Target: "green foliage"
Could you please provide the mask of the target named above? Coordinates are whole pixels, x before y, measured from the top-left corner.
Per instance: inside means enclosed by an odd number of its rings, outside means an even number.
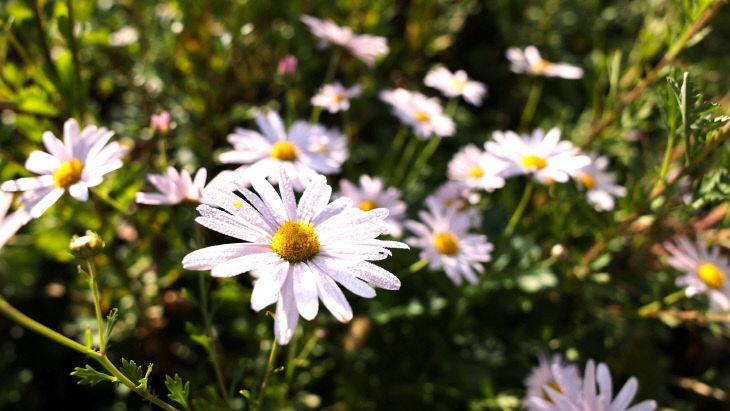
[[[190,408],[189,402],[190,387],[190,381],[185,382],[180,378],[178,374],[174,374],[174,378],[166,374],[165,385],[169,392],[168,397],[172,400],[181,405],[188,411]]]
[[[149,364],[145,373],[143,374],[142,366],[137,366],[133,360],[128,361],[122,358],[122,367],[120,367],[120,371],[128,378],[139,388],[146,391],[148,390],[148,379],[151,372],[153,368],[153,364]]]
[[[76,367],[70,375],[75,376],[79,378],[78,384],[81,384],[93,386],[101,382],[107,381],[112,382],[117,382],[117,379],[111,375],[97,371],[92,366],[87,364],[84,368]]]
[[[107,319],[105,326],[104,333],[106,343],[108,348],[110,344],[110,339],[113,329],[117,322],[119,318],[118,309],[116,308],[112,308],[107,315],[106,319]]]

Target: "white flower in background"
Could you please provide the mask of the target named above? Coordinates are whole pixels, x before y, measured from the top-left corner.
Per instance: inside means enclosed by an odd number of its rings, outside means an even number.
[[[331,113],[348,110],[350,106],[350,99],[357,97],[361,94],[361,88],[359,85],[355,85],[349,88],[345,88],[341,83],[337,82],[331,84],[327,84],[322,87],[315,96],[311,97],[311,104],[315,106],[321,107]]]
[[[443,67],[436,67],[427,74],[424,80],[425,85],[437,89],[445,96],[450,98],[463,96],[465,100],[473,105],[477,106],[481,105],[483,98],[487,91],[486,87],[483,83],[470,80],[465,71],[459,70],[454,73]]]
[[[387,248],[408,248],[404,243],[375,239],[387,230],[384,221],[388,214],[388,210],[380,208],[365,212],[352,206],[352,201],[346,197],[330,202],[331,189],[324,176],[317,176],[308,184],[297,205],[288,175],[282,171],[279,177],[279,193],[262,177],[251,180],[257,194],[239,185],[243,198],[231,192],[205,188],[204,196],[214,207],[204,204],[197,207],[200,215],[195,221],[204,226],[243,241],[204,248],[186,255],[183,260],[183,267],[190,270],[210,270],[213,277],[230,277],[255,269],[258,275],[251,297],[251,306],[256,312],[276,302],[275,336],[279,344],[287,344],[293,335],[300,315],[310,321],[317,315],[320,300],[339,321],[348,322],[353,316],[351,308],[337,282],[358,296],[369,298],[375,297],[375,291],[366,281],[383,289],[396,290],[400,287],[399,278],[368,260],[383,260],[391,254]]]
[[[512,131],[494,131],[493,136],[494,142],[488,142],[484,145],[488,153],[507,163],[507,167],[501,173],[504,178],[525,174],[533,174],[536,180],[544,184],[562,183],[567,182],[570,176],[576,176],[578,170],[590,164],[590,158],[584,155],[569,141],[560,141],[560,130],[554,127],[545,134],[540,128],[534,130],[531,136],[526,135],[520,136]]]
[[[381,91],[380,96],[381,100],[393,106],[393,112],[403,123],[412,127],[415,133],[424,139],[428,139],[434,134],[440,136],[452,136],[455,131],[455,126],[453,120],[448,116],[443,113],[443,110],[437,98],[429,98],[420,93],[398,88],[398,89]]]
[[[503,187],[506,181],[498,174],[506,167],[505,163],[488,154],[474,145],[470,144],[465,146],[458,152],[454,156],[448,165],[448,175],[449,179],[463,183],[467,186],[474,189],[483,189],[490,192],[497,188]]]
[[[608,166],[609,161],[607,157],[591,154],[591,163],[579,169],[575,177],[576,182],[587,190],[586,194],[588,202],[592,204],[597,211],[607,211],[612,210],[615,206],[615,201],[614,197],[622,197],[626,195],[626,189],[614,183],[614,177],[604,171]]]
[[[353,206],[359,208],[364,211],[369,211],[373,209],[384,208],[389,211],[389,215],[384,221],[388,228],[388,234],[395,237],[400,237],[402,234],[402,220],[404,217],[406,209],[406,204],[400,200],[401,196],[401,191],[393,187],[386,187],[382,179],[361,174],[358,186],[349,181],[344,179],[340,181],[340,196],[347,197],[353,201]]]
[[[680,237],[676,244],[668,242],[664,244],[670,255],[667,261],[670,265],[685,274],[676,279],[676,286],[685,288],[686,295],[690,297],[702,293],[707,294],[711,304],[711,309],[716,312],[730,309],[730,282],[727,281],[730,274],[730,265],[726,257],[720,256],[720,247],[714,246],[709,249],[698,240],[695,245],[687,237]]]
[[[352,30],[348,27],[340,27],[331,20],[322,20],[308,15],[304,15],[300,18],[309,28],[312,33],[319,39],[319,47],[323,48],[333,44],[339,45],[347,49],[356,57],[371,67],[373,66],[376,58],[386,55],[389,51],[386,38],[379,36],[354,34]]]
[[[435,201],[442,207],[446,209],[454,207],[457,214],[461,214],[466,215],[471,227],[480,227],[482,220],[482,212],[475,206],[479,201],[481,196],[463,183],[455,181],[448,181],[437,188],[435,192],[427,197],[426,201],[427,205],[431,201]]]
[[[151,193],[137,192],[134,199],[138,203],[154,205],[166,204],[168,205],[177,204],[186,200],[197,202],[201,201],[201,192],[205,185],[207,174],[206,168],[202,168],[198,170],[193,179],[187,170],[183,170],[179,172],[173,167],[168,167],[166,174],[148,174],[147,178],[149,182],[155,186],[160,193]]]
[[[24,225],[28,223],[32,218],[26,207],[22,207],[10,214],[7,214],[12,204],[14,196],[13,194],[2,191],[0,191],[0,248]]]
[[[472,284],[478,283],[476,273],[482,273],[484,269],[481,263],[490,261],[493,247],[487,240],[486,236],[466,233],[469,227],[468,215],[457,213],[455,206],[445,209],[436,201],[431,200],[426,202],[430,212],[420,211],[418,216],[422,222],[411,220],[405,222],[406,227],[417,236],[405,240],[408,245],[421,249],[420,258],[429,261],[429,270],[443,269],[451,281],[457,286],[461,284],[462,277]]]
[[[543,355],[538,356],[539,365],[533,368],[532,372],[524,381],[526,388],[526,395],[523,401],[526,408],[530,411],[549,409],[553,405],[546,391],[545,386],[550,387],[557,392],[574,393],[580,391],[582,383],[578,368],[575,364],[565,364],[561,355],[556,354],[550,359]]]
[[[121,159],[129,150],[116,142],[108,143],[114,132],[91,125],[79,131],[79,126],[75,119],[68,119],[64,125],[64,138],[63,143],[49,131],[43,132],[42,139],[48,152],[36,151],[31,152],[25,164],[26,169],[41,176],[24,178],[4,182],[0,187],[3,191],[25,191],[18,201],[24,203],[33,218],[38,218],[68,190],[70,195],[80,201],[86,201],[88,197],[88,188],[99,185],[103,180],[104,175],[123,166]]]
[[[110,45],[119,47],[126,46],[133,44],[137,42],[139,37],[138,32],[133,27],[129,26],[125,26],[120,29],[109,34],[109,43]]]
[[[583,75],[583,71],[580,67],[566,63],[554,63],[542,58],[536,47],[532,46],[527,46],[523,52],[521,49],[513,47],[506,50],[506,55],[511,63],[511,70],[516,73],[523,73],[531,75],[541,75],[549,77],[559,77],[569,79],[580,79]]]
[[[609,369],[605,364],[601,363],[596,367],[593,360],[587,361],[581,388],[576,389],[572,387],[568,390],[558,390],[548,384],[543,386],[548,400],[537,406],[530,407],[529,411],[654,411],[658,405],[652,400],[647,400],[633,406],[630,406],[638,390],[638,383],[635,377],[630,378],[614,398],[613,393],[613,384]]]
[[[346,146],[346,137],[337,131],[327,129],[320,125],[312,125],[300,120],[296,121],[287,132],[280,116],[275,112],[270,112],[265,115],[258,115],[255,120],[262,133],[238,127],[227,139],[235,149],[220,154],[219,160],[224,163],[234,163],[247,165],[240,172],[244,174],[243,179],[248,180],[258,176],[268,177],[275,184],[280,170],[283,170],[292,182],[296,190],[301,191],[313,177],[319,174],[331,174],[339,172],[347,152],[343,156],[341,147]]]

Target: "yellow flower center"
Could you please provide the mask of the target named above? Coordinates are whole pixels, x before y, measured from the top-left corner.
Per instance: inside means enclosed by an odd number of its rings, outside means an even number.
[[[538,62],[535,63],[530,66],[531,71],[536,74],[542,74],[547,68],[553,64],[553,63],[547,60],[542,59]]]
[[[477,166],[473,166],[475,167],[470,168],[468,172],[468,176],[470,177],[477,178],[484,176],[484,172],[481,167]]]
[[[306,261],[312,258],[318,254],[320,247],[316,233],[311,223],[304,224],[299,221],[295,222],[291,220],[281,225],[273,237],[271,247],[273,251],[285,260],[291,263],[296,263]]]
[[[522,162],[525,167],[530,168],[542,169],[546,167],[547,164],[545,159],[535,155],[527,155],[522,158]]]
[[[345,95],[340,93],[336,93],[333,97],[334,102],[338,103],[346,99],[346,97]]]
[[[546,384],[547,385],[554,390],[559,393],[563,392],[561,388],[558,383],[554,381],[551,381]],[[554,403],[550,398],[546,391],[544,389],[543,391],[543,398],[547,401],[551,403]]]
[[[360,203],[359,208],[364,211],[369,211],[379,207],[379,206],[376,202],[369,200],[365,200]]]
[[[296,160],[297,156],[296,148],[292,143],[284,141],[279,141],[272,146],[271,156],[279,160],[284,161],[292,161]]]
[[[450,86],[452,89],[461,91],[464,88],[466,84],[466,82],[458,80],[459,79],[453,79],[450,84]]]
[[[713,289],[719,289],[723,286],[725,278],[724,274],[718,267],[713,264],[709,263],[705,263],[700,266],[697,270],[698,275],[707,285],[709,287]]]
[[[448,232],[444,232],[437,234],[434,238],[434,244],[439,253],[447,255],[452,255],[458,253],[458,239],[452,234]]]
[[[417,121],[422,122],[426,122],[430,121],[430,117],[426,113],[421,111],[417,111],[414,115],[414,119]]]
[[[83,165],[78,159],[74,159],[72,160],[63,162],[59,168],[54,172],[54,182],[57,187],[65,188],[76,183],[80,179],[83,169]]]
[[[586,173],[582,173],[578,178],[578,181],[589,190],[595,187],[596,184],[594,179],[591,175]]]

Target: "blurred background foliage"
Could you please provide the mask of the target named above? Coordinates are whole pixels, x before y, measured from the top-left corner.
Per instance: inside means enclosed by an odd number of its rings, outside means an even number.
[[[133,205],[134,192],[149,188],[144,176],[172,165],[192,170],[204,166],[211,174],[224,169],[214,156],[228,145],[224,137],[237,126],[250,127],[257,108],[280,110],[288,120],[310,117],[309,97],[320,87],[332,50],[321,50],[299,18],[303,12],[388,38],[391,51],[372,71],[348,54],[339,61],[336,78],[347,84],[360,82],[365,90],[346,117],[323,113],[323,123],[346,128],[354,145],[342,176],[331,176],[330,183],[374,173],[399,124],[376,95],[384,88],[403,87],[437,95],[421,84],[425,73],[436,64],[467,71],[472,78],[487,83],[490,92],[483,107],[458,106],[456,137],[445,140],[413,190],[405,194],[414,217],[428,191],[445,180],[446,163],[468,141],[481,146],[493,130],[516,129],[531,87],[541,81],[542,95],[533,119],[522,128],[559,126],[565,137],[581,144],[592,126],[669,51],[711,1],[649,0],[539,0],[445,1],[332,0],[324,2],[244,1],[5,1],[0,9],[0,177],[2,181],[28,175],[21,166],[30,151],[40,148],[43,130],[59,131],[68,116],[110,128],[132,150],[124,165],[83,204],[65,197],[42,217],[27,225],[0,253],[0,292],[26,314],[78,340],[94,322],[88,291],[66,249],[71,234],[97,229],[109,247],[96,261],[101,271],[103,308],[119,307],[120,319],[110,348],[112,359],[155,364],[150,386],[164,399],[164,375],[177,373],[191,384],[191,396],[199,409],[245,408],[240,389],[258,390],[273,337],[270,317],[250,310],[251,276],[214,280],[182,269],[180,261],[188,251],[226,239],[196,227],[194,205],[151,207]],[[730,409],[730,333],[722,324],[641,318],[636,309],[673,292],[676,273],[667,268],[658,245],[678,232],[692,234],[707,212],[725,206],[726,194],[687,206],[683,197],[721,190],[730,154],[724,145],[678,189],[658,199],[627,235],[615,236],[617,219],[629,215],[649,195],[659,170],[672,116],[672,95],[663,78],[688,71],[707,101],[729,101],[729,7],[724,7],[644,92],[589,147],[613,158],[612,168],[629,191],[614,213],[595,213],[572,184],[538,189],[519,228],[476,286],[454,287],[442,273],[408,270],[417,253],[400,251],[383,263],[403,280],[400,292],[380,291],[374,300],[350,299],[357,318],[344,326],[325,313],[301,325],[294,343],[280,351],[278,363],[296,365],[274,374],[267,397],[268,409],[519,409],[523,382],[540,352],[559,352],[582,364],[589,358],[607,362],[621,383],[634,374],[641,380],[640,395],[672,409]],[[85,358],[0,318],[0,410],[47,410],[64,404],[81,409],[150,409],[129,391],[110,385],[80,386],[67,374]],[[535,44],[547,59],[578,64],[587,72],[581,81],[528,78],[511,73],[504,54],[507,47]],[[496,242],[519,198],[526,180],[513,179],[501,190],[482,198],[483,232]],[[234,400],[223,406],[206,350],[215,344]],[[164,109],[171,112],[174,127],[165,136],[153,133],[148,116]],[[289,53],[299,58],[299,69],[293,78],[276,74],[277,62]],[[215,337],[209,341],[205,335],[200,290],[208,295]],[[711,234],[715,242],[730,246],[727,217],[722,212]],[[611,240],[588,268],[580,262],[591,245],[605,238]],[[677,308],[703,310],[707,304],[701,297],[677,302]],[[555,244],[564,246],[564,255],[550,255]],[[112,198],[126,214],[98,198]]]

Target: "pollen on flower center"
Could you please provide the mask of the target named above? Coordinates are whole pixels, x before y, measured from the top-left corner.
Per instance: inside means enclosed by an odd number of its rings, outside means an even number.
[[[338,103],[346,99],[346,97],[345,95],[340,93],[336,93],[333,97],[334,102]]]
[[[535,168],[539,170],[545,168],[547,164],[545,159],[535,155],[527,155],[522,158],[522,162],[525,167],[530,168]]]
[[[417,111],[414,115],[414,119],[417,121],[422,122],[426,122],[430,121],[430,117],[426,113],[421,111]]]
[[[542,59],[541,60],[531,65],[530,68],[533,73],[540,74],[544,72],[548,67],[552,65],[552,62]]]
[[[369,200],[365,200],[360,203],[359,208],[363,211],[368,211],[381,207],[376,202]]]
[[[447,255],[452,255],[457,253],[459,248],[458,245],[458,239],[452,234],[448,232],[441,232],[434,237],[434,243],[435,247],[439,253]]]
[[[551,381],[545,384],[554,390],[559,393],[563,392],[561,388],[558,383],[554,381]],[[547,401],[551,403],[553,403],[549,396],[545,390],[543,390],[543,398]]]
[[[296,148],[292,143],[284,141],[279,141],[273,145],[271,152],[271,156],[279,160],[284,161],[292,161],[296,160],[297,156]]]
[[[468,176],[470,177],[477,178],[484,176],[484,172],[482,168],[478,166],[473,166],[475,167],[470,168],[468,172]]]
[[[709,287],[713,289],[719,289],[723,286],[725,278],[724,274],[718,267],[713,264],[709,263],[705,263],[700,266],[697,270],[698,275],[707,285]]]
[[[77,182],[81,177],[83,169],[83,164],[77,158],[72,160],[63,162],[59,168],[54,172],[54,182],[56,186],[65,188]]]
[[[466,83],[463,81],[457,79],[453,79],[450,84],[451,88],[455,90],[461,90],[465,87]]]
[[[583,173],[578,177],[578,181],[589,190],[595,187],[595,181],[593,177],[589,174],[585,173]]]
[[[304,224],[299,221],[295,222],[291,219],[279,227],[272,239],[271,247],[273,251],[285,260],[292,263],[307,261],[319,253],[320,247],[316,233],[311,223]]]

